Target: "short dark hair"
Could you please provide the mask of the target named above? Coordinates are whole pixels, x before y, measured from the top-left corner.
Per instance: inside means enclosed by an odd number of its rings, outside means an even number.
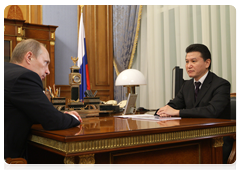
[[[189,45],[186,49],[186,53],[193,52],[200,52],[201,54],[201,56],[204,60],[205,61],[208,59],[212,60],[211,59],[211,54],[207,46],[206,46],[202,44],[193,44]],[[209,71],[211,68],[211,61],[210,64],[208,68]]]
[[[23,60],[25,54],[29,51],[31,51],[37,58],[38,56],[42,51],[41,48],[42,45],[45,48],[43,44],[33,39],[26,39],[28,40],[23,40],[17,44],[13,51],[12,55],[11,60],[10,62],[15,63],[21,63]]]

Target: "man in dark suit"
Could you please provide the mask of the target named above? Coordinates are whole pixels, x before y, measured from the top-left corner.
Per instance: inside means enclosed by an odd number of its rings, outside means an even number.
[[[4,158],[12,157],[10,158],[22,157],[26,159],[26,145],[31,126],[36,123],[41,124],[45,130],[59,130],[78,126],[82,120],[78,113],[74,111],[63,113],[55,109],[43,92],[42,80],[50,73],[48,66],[50,62],[49,54],[44,45],[32,39],[27,39],[17,44],[12,54],[11,63],[4,63]]]
[[[201,44],[193,44],[186,48],[186,63],[185,67],[188,74],[192,79],[184,82],[180,90],[177,95],[174,99],[169,101],[167,105],[157,110],[155,114],[156,114],[162,117],[177,116],[188,118],[192,117],[195,118],[221,118],[230,119],[230,83],[226,80],[219,77],[210,71],[211,67],[211,53],[205,45]],[[225,147],[229,140],[224,139],[225,145],[223,148],[224,163],[226,163],[227,158],[230,153],[229,149],[231,146],[225,152]]]
[[[159,109],[156,113],[161,116],[176,116],[185,117],[222,118],[230,118],[230,84],[228,81],[221,78],[209,71],[211,67],[211,56],[210,52],[206,46],[201,44],[191,44],[186,50],[186,70],[188,74],[192,79],[184,82],[181,88],[176,97],[172,100],[165,106]],[[196,86],[197,82],[201,83],[198,90]]]

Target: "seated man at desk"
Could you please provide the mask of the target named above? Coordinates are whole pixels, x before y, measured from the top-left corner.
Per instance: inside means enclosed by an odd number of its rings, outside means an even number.
[[[188,74],[192,79],[184,82],[181,88],[176,97],[172,100],[165,106],[159,109],[156,113],[161,116],[170,116],[191,117],[214,118],[223,118],[230,119],[230,83],[222,78],[219,77],[210,71],[211,67],[211,53],[205,45],[199,44],[193,44],[186,48],[186,70]]]
[[[82,120],[78,113],[74,111],[63,113],[54,108],[52,104],[43,92],[42,80],[50,73],[48,66],[50,62],[49,54],[44,45],[33,39],[28,39],[18,43],[13,52],[10,63],[4,63],[4,158],[19,158],[21,157],[27,159],[26,148],[28,135],[33,124],[42,124],[43,128],[47,130],[57,130],[71,128],[79,125]]]
[[[185,67],[188,74],[192,79],[185,81],[182,86],[176,97],[172,100],[165,106],[157,110],[155,114],[163,117],[168,116],[178,116],[184,118],[217,118],[230,119],[230,83],[226,80],[217,76],[215,73],[210,72],[211,66],[211,54],[209,50],[205,45],[201,44],[192,44],[186,48],[186,57],[185,59],[186,63]],[[225,151],[222,151],[224,155],[230,155],[230,151],[227,150],[228,154],[224,154]],[[226,156],[223,162],[226,163],[227,156]],[[227,142],[224,138],[225,145],[227,145],[228,140]],[[222,147],[225,148],[225,146]]]

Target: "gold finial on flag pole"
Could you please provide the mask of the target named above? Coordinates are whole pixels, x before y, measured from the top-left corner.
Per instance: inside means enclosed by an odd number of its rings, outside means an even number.
[[[84,5],[80,5],[81,9],[81,13],[83,13],[83,9]]]

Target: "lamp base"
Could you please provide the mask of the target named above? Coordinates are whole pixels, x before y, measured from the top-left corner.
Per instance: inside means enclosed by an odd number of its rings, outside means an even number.
[[[127,85],[123,87],[127,87],[127,91],[126,95],[127,97],[129,93],[134,94],[135,94],[135,87],[140,85],[128,85],[130,86]]]

